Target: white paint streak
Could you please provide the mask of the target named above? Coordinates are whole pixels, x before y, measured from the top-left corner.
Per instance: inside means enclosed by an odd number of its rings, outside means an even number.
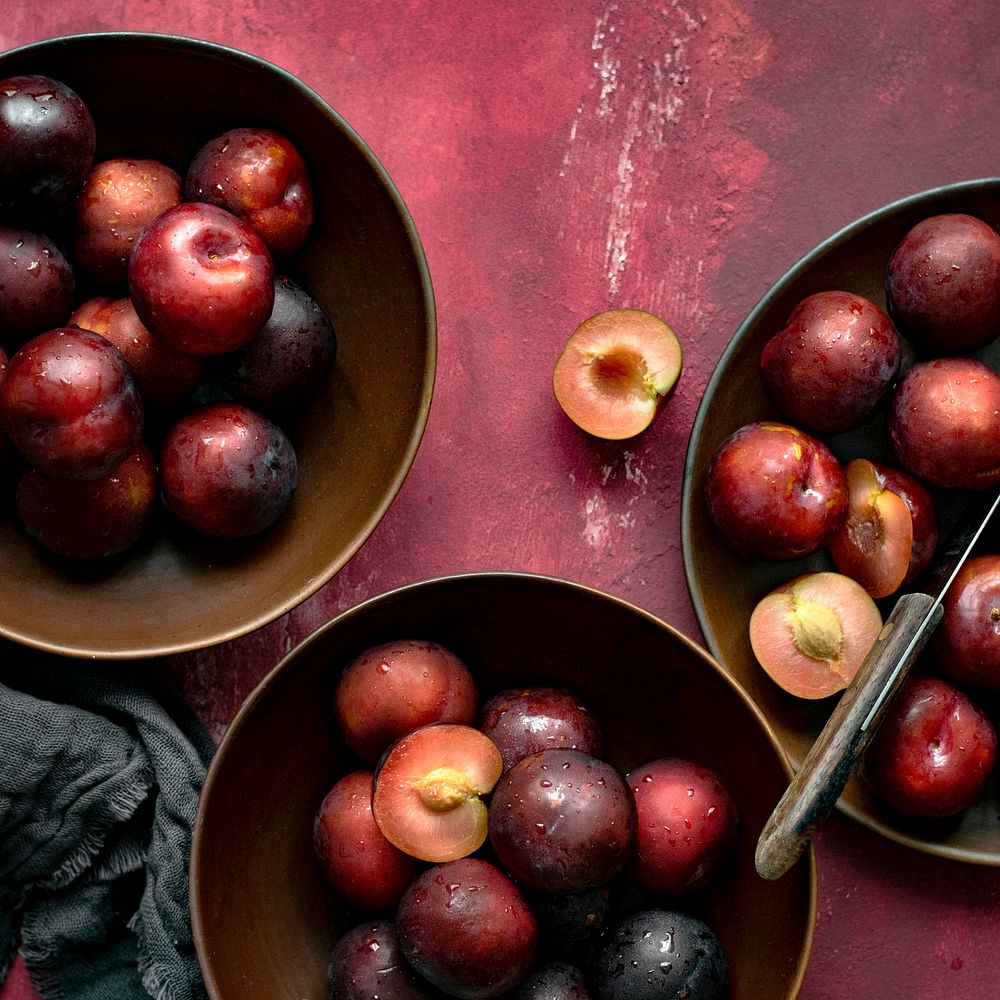
[[[604,497],[599,492],[585,501],[585,524],[583,534],[584,539],[591,547],[595,547],[603,541],[609,530],[611,519]]]

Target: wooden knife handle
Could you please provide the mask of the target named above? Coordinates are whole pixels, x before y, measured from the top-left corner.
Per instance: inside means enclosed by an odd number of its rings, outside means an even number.
[[[845,692],[764,827],[757,844],[755,862],[758,873],[766,879],[776,879],[786,872],[804,851],[812,828],[826,818],[838,799],[892,699],[943,613],[940,602],[925,593],[905,594],[898,600],[854,679]]]

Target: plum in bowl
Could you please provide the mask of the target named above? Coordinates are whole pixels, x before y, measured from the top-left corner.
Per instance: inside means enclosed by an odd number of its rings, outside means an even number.
[[[682,545],[689,590],[707,646],[764,712],[795,768],[799,766],[827,720],[836,696],[806,700],[792,695],[771,680],[754,656],[748,624],[755,608],[769,593],[800,575],[837,570],[829,548],[788,560],[744,557],[722,538],[705,502],[705,486],[713,456],[730,434],[753,422],[773,423],[782,416],[761,377],[761,357],[769,341],[782,330],[801,301],[829,290],[847,290],[885,309],[887,273],[894,250],[920,221],[940,215],[970,215],[995,229],[1000,225],[1000,179],[966,181],[909,196],[860,218],[818,245],[780,278],[751,311],[732,338],[711,377],[694,424],[686,458],[682,503]],[[890,839],[936,855],[985,865],[1000,865],[1000,829],[996,824],[998,784],[994,775],[980,801],[948,820],[919,819],[905,815],[878,798],[860,777],[852,778],[837,804],[840,811]],[[888,393],[862,423],[821,437],[843,465],[862,458],[896,470],[903,467],[891,435],[896,394]],[[947,352],[962,358],[936,358],[914,339],[905,338],[899,385],[920,365],[983,364],[1000,371],[1000,343],[996,339],[972,352],[964,348]],[[936,510],[943,540],[971,495],[964,490],[927,482],[927,491]],[[884,619],[902,590],[895,590],[876,601]],[[997,544],[992,528],[980,542],[989,549]],[[905,586],[923,584],[919,578],[905,582]]]
[[[249,537],[220,538],[181,524],[162,503],[140,542],[119,556],[94,562],[66,561],[40,549],[23,530],[12,501],[0,508],[0,543],[5,569],[0,590],[0,636],[65,655],[127,659],[202,648],[247,633],[287,612],[327,582],[360,548],[389,507],[410,469],[429,413],[436,362],[436,321],[430,275],[412,219],[389,175],[354,129],[309,85],[264,59],[216,44],[164,34],[117,32],[51,38],[0,54],[0,79],[31,74],[52,77],[75,91],[91,111],[96,133],[95,162],[134,158],[162,163],[182,176],[200,147],[229,129],[269,129],[286,137],[299,151],[313,182],[312,224],[304,243],[281,259],[281,273],[306,290],[334,329],[337,350],[328,375],[287,429],[298,460],[297,488],[276,524]],[[76,303],[94,292],[86,273],[77,275]],[[73,233],[67,228],[60,237],[70,245]],[[386,375],[391,372],[392,394],[386,395]]]
[[[314,816],[331,787],[367,764],[347,748],[336,721],[334,705],[342,671],[372,648],[408,637],[446,647],[469,668],[483,706],[492,695],[526,686],[568,689],[597,715],[604,739],[603,758],[622,775],[658,757],[686,757],[717,773],[728,787],[739,813],[739,832],[731,853],[712,882],[686,902],[714,931],[729,959],[731,1000],[764,996],[791,999],[801,985],[811,945],[815,907],[815,869],[811,853],[775,884],[759,878],[753,868],[753,843],[790,776],[787,763],[762,716],[741,690],[706,652],[667,624],[629,603],[569,581],[518,573],[477,573],[426,580],[376,596],[325,624],[290,652],[253,691],[224,736],[207,779],[195,825],[191,869],[192,915],[195,937],[209,995],[216,1000],[261,996],[321,996],[332,945],[361,919],[327,883],[313,843]],[[471,857],[497,860],[501,847],[487,845]],[[526,763],[558,752],[544,749],[525,758]],[[392,908],[372,918],[393,920]]]

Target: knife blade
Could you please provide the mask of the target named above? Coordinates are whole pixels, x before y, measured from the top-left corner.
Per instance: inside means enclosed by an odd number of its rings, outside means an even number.
[[[825,819],[839,798],[893,698],[943,614],[943,598],[1000,505],[1000,489],[996,488],[973,496],[949,537],[933,568],[925,576],[925,586],[899,597],[852,682],[848,686],[763,828],[756,847],[755,864],[758,874],[767,879],[778,879],[796,862],[807,846],[812,830]]]

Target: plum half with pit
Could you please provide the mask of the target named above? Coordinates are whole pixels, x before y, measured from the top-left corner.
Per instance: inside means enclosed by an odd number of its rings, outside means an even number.
[[[632,855],[636,829],[635,799],[621,774],[609,763],[578,750],[552,749],[529,755],[508,770],[493,792],[489,812],[489,840],[501,864],[522,884],[533,890],[553,893],[575,893],[606,884],[625,868]]]
[[[250,341],[263,327],[272,311],[274,296],[274,273],[270,253],[255,231],[224,209],[208,204],[182,202],[163,212],[153,223],[147,226],[133,247],[128,270],[129,292],[141,321],[175,350],[202,355],[215,355],[235,350]]]
[[[273,309],[263,328],[242,348],[218,356],[213,366],[215,374],[222,386],[237,400],[268,413],[283,415],[299,410],[313,398],[328,376],[336,354],[336,338],[332,325],[320,307],[306,291],[288,277],[282,275],[275,279]]]
[[[0,226],[0,341],[8,351],[15,351],[33,336],[64,325],[72,310],[76,285],[75,273],[69,260],[55,242],[46,235],[28,230]]]
[[[660,1000],[683,997],[687,1000],[723,1000],[727,994],[729,982],[729,963],[717,936],[705,921],[686,913],[670,910],[648,909],[627,916],[609,932],[596,954],[592,974],[598,1000]]]
[[[88,299],[79,305],[69,317],[68,325],[90,330],[106,338],[121,351],[135,380],[147,412],[166,412],[192,396],[202,376],[203,362],[201,357],[173,350],[160,338],[153,335],[139,319],[131,299],[99,296]]]
[[[931,638],[931,647],[942,670],[956,681],[986,688],[1000,689],[1000,556],[992,552],[971,556],[957,573],[942,601],[943,613],[941,621]]]
[[[499,751],[489,738],[470,726],[441,723],[423,727],[400,739],[387,751],[377,769],[372,797],[372,812],[376,823],[386,838],[398,848],[422,860],[438,863],[464,857],[479,849],[486,840],[489,814],[483,797],[492,791],[502,771],[502,760]]]
[[[820,571],[799,575],[776,587],[758,602],[751,615],[748,629],[751,647],[758,662],[777,685],[794,696],[811,700],[825,698],[847,688],[883,627],[881,613],[872,598],[858,582],[841,573]]]
[[[68,206],[76,195],[93,163],[96,146],[96,128],[90,111],[79,95],[65,83],[47,76],[26,74],[7,77],[0,82],[0,218],[27,223],[52,214]]]
[[[50,476],[86,479],[104,476],[137,448],[145,422],[141,399],[133,377],[120,351],[105,338],[86,330],[66,327],[47,331],[31,339],[10,358],[0,390],[0,422],[16,448],[38,470]]]
[[[900,466],[923,482],[947,489],[982,490],[1000,482],[1000,378],[988,365],[974,358],[945,357],[916,363],[903,376],[893,395],[889,426],[892,443]]]
[[[980,706],[955,686],[941,677],[914,674],[905,680],[863,756],[862,772],[869,786],[877,796],[906,815],[924,817],[945,817],[957,814],[979,799],[995,763],[997,739],[994,727]]]
[[[464,858],[433,867],[417,877],[403,895],[396,912],[396,927],[404,956],[411,966],[434,986],[453,997],[477,1000],[499,996],[516,986],[530,970],[536,951],[538,934],[537,921],[517,884],[493,864],[480,858]]]
[[[596,757],[603,756],[604,741],[601,727],[590,709],[567,689],[543,686],[503,690],[491,697],[483,706],[478,727],[496,743],[504,759],[505,771],[524,757],[541,750],[564,748],[577,749]]]
[[[720,775],[712,769],[689,760],[673,757],[656,759],[633,770],[625,776],[635,798],[637,813],[636,842],[628,873],[634,884],[647,891],[671,895],[689,895],[707,886],[730,857],[735,846],[739,825],[736,803]]]
[[[213,138],[197,151],[190,163],[184,181],[186,198],[191,201],[211,203],[227,210],[243,220],[255,230],[275,257],[286,257],[300,248],[308,236],[314,218],[314,195],[305,162],[297,147],[284,135],[263,127],[243,127],[229,130]]]
[[[103,289],[122,294],[127,286],[128,263],[133,248],[141,233],[165,211],[181,201],[181,178],[175,170],[158,160],[138,158],[113,158],[95,164],[89,172],[75,203],[76,227],[73,255],[77,264],[86,275]]]
[[[392,921],[383,919],[368,922],[355,926],[342,935],[333,946],[328,960],[326,978],[326,1000],[371,1000],[382,997],[386,1000],[436,1000],[440,996],[430,985],[419,978],[403,956],[395,926]]]
[[[727,437],[713,453],[703,485],[708,514],[723,540],[734,550],[748,558],[782,561],[805,557],[824,548],[845,520],[848,508],[848,490],[845,470],[827,445],[814,436],[786,423],[761,421],[742,426]]]
[[[658,317],[638,309],[612,309],[592,316],[579,325],[568,339],[554,367],[552,385],[556,400],[569,418],[585,432],[604,439],[619,440],[636,436],[648,427],[674,391],[682,370],[682,349],[674,330]]]
[[[95,479],[71,480],[49,476],[33,468],[27,469],[19,479],[16,490],[16,504],[22,522],[28,534],[46,549],[59,555],[81,560],[104,559],[124,552],[138,541],[151,521],[157,500],[157,472],[154,458],[148,446],[140,441],[135,451],[104,476]]]
[[[413,638],[380,643],[361,652],[342,671],[334,695],[334,712],[346,745],[365,761],[374,764],[391,744],[415,730],[434,723],[473,724],[478,701],[478,688],[466,665],[455,653],[435,641]]]
[[[1000,235],[983,220],[965,213],[945,213],[923,219],[905,234],[891,254],[886,275],[886,296],[888,309],[904,335],[914,343],[936,353],[959,353],[973,351],[990,343],[1000,335]]]
[[[897,379],[902,361],[902,345],[898,332],[885,312],[866,298],[851,292],[835,290],[815,293],[802,300],[792,312],[784,328],[767,342],[760,356],[760,373],[767,392],[788,422],[819,434],[839,433],[857,426],[869,418]]]
[[[203,534],[227,539],[248,538],[272,526],[287,509],[298,483],[298,465],[295,450],[287,434],[267,417],[237,403],[218,402],[199,407],[177,420],[166,433],[160,451],[161,489],[167,507],[183,522]]]
[[[419,869],[419,861],[388,842],[374,821],[371,804],[374,775],[372,771],[362,769],[351,772],[338,780],[324,797],[316,814],[313,836],[314,847],[328,881],[342,900],[352,907],[364,910],[379,910],[394,907]]]

